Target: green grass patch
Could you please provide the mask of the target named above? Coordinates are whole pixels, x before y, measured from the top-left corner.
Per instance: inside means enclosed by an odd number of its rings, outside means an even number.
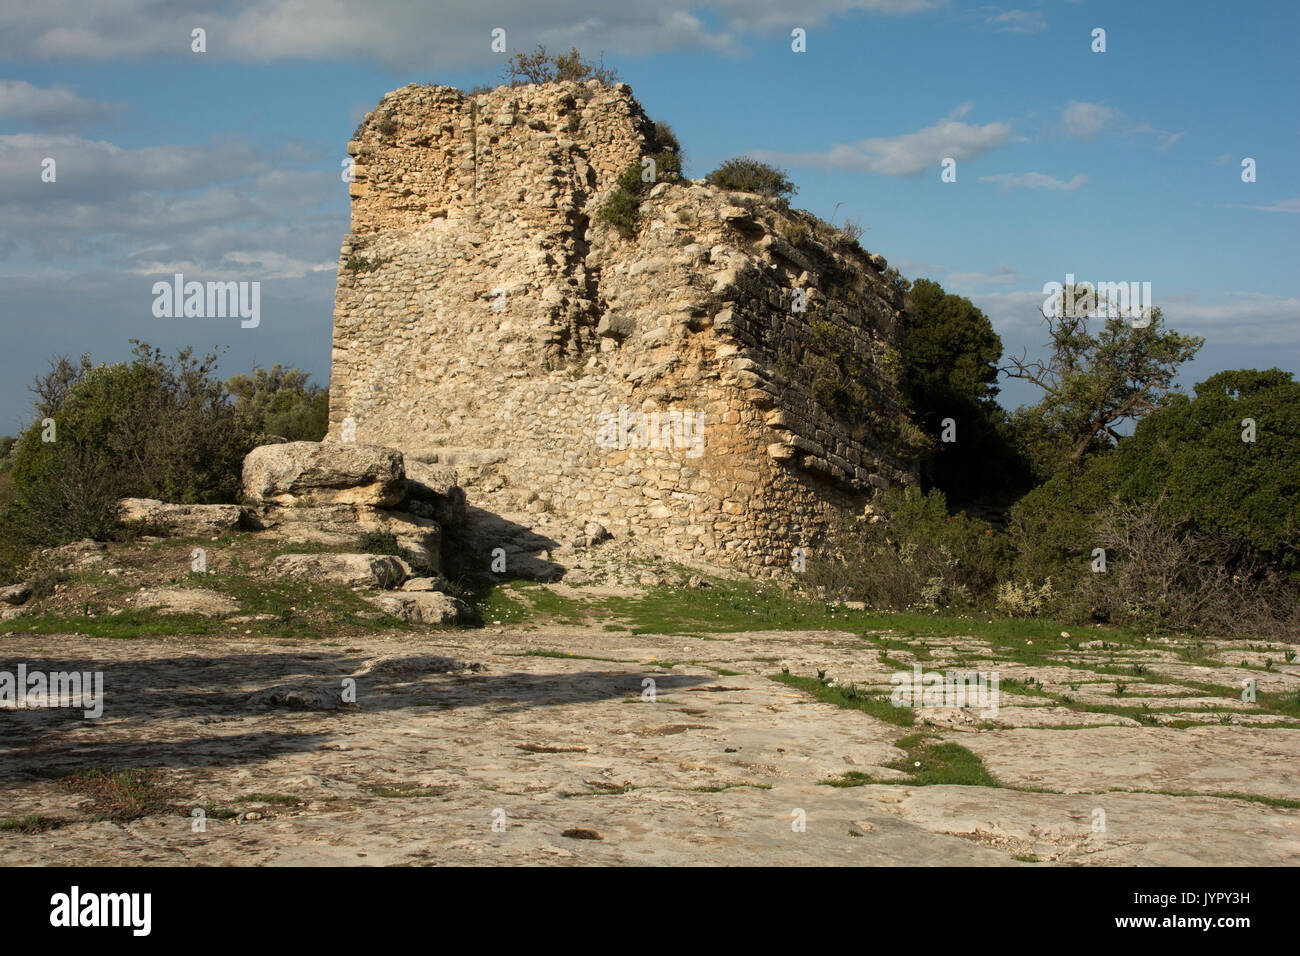
[[[854,685],[838,685],[832,688],[822,679],[780,673],[769,676],[772,680],[808,693],[819,701],[833,704],[842,708],[861,711],[886,722],[901,726],[912,726],[914,722],[914,713],[911,707],[895,707],[886,696],[868,695],[858,691]]]
[[[48,612],[28,617],[18,617],[6,623],[6,628],[19,633],[42,634],[74,633],[91,637],[123,639],[183,634],[198,635],[219,633],[222,629],[220,621],[196,615],[164,615],[152,610],[131,610],[115,613],[98,613],[94,616]]]
[[[67,789],[89,797],[94,805],[90,808],[93,819],[124,823],[155,813],[172,811],[171,794],[160,784],[161,776],[157,771],[145,769],[125,770],[91,769],[69,773],[60,777],[59,781]]]
[[[33,814],[21,817],[0,820],[0,832],[15,832],[29,834],[45,832],[63,825],[64,821],[54,818],[38,814]]]
[[[446,793],[449,788],[445,787],[403,786],[395,786],[391,787],[368,787],[369,793],[382,798],[397,799],[428,798],[440,796]]]
[[[613,658],[585,655],[581,655],[549,649],[532,649],[525,651],[505,656],[528,657],[535,657],[578,660],[587,660],[616,663],[632,663],[627,661]]]
[[[939,741],[924,732],[907,736],[897,741],[895,746],[905,751],[905,756],[884,766],[908,774],[908,779],[901,781],[876,778],[862,772],[852,771],[839,778],[825,782],[829,786],[848,787],[876,784],[903,784],[915,786],[942,785],[955,785],[997,787],[1002,786],[987,770],[978,756],[958,744]]]

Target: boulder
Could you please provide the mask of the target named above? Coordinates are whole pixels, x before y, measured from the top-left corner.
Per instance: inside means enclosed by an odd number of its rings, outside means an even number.
[[[470,624],[476,621],[474,610],[458,599],[440,592],[401,592],[392,594],[385,594],[365,598],[383,613],[409,623],[418,623],[434,625]]]
[[[442,527],[458,527],[464,524],[466,517],[466,494],[445,471],[423,462],[411,460],[405,463],[406,475],[406,497],[404,507],[414,514],[434,520]]]
[[[12,605],[20,605],[26,602],[32,594],[31,584],[24,582],[0,588],[0,602]]]
[[[408,592],[446,592],[451,584],[441,575],[434,577],[415,577],[408,580],[401,586],[401,590]]]
[[[397,506],[403,499],[405,488],[404,458],[396,449],[351,443],[298,441],[256,447],[245,457],[243,467],[243,491],[249,501],[259,504],[273,504],[287,507],[349,504],[383,508]]]
[[[238,505],[224,504],[193,505],[163,503],[160,499],[126,498],[119,501],[119,517],[125,521],[137,521],[167,536],[176,537],[212,537],[238,530],[242,511]]]
[[[56,567],[66,570],[102,563],[105,558],[106,544],[88,538],[55,548],[43,549],[41,555],[51,560]]]
[[[285,554],[275,558],[267,568],[267,573],[273,576],[295,578],[327,583],[385,589],[397,587],[410,575],[411,569],[405,562],[395,556],[348,553],[316,553],[312,554]]]

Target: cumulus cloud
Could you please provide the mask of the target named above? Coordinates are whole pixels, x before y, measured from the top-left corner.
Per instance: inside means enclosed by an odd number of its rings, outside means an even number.
[[[68,88],[63,86],[39,87],[20,80],[0,80],[0,122],[14,122],[42,130],[63,130],[110,119],[121,111],[120,105],[84,99]]]
[[[1076,190],[1088,182],[1088,177],[1080,174],[1067,181],[1063,181],[1049,175],[1035,172],[1020,174],[998,174],[979,177],[980,181],[996,183],[1000,192],[1008,192],[1016,188],[1039,189],[1048,189],[1070,191]]]
[[[348,0],[225,0],[197,12],[160,0],[120,0],[112,4],[88,5],[78,0],[43,0],[42,4],[0,8],[0,55],[9,59],[58,58],[106,60],[146,56],[190,57],[191,30],[201,26],[207,33],[207,58],[243,61],[342,58],[370,59],[395,68],[482,68],[502,65],[503,56],[490,50],[491,29],[504,27],[511,50],[528,49],[540,42],[559,47],[577,43],[589,56],[602,50],[632,55],[683,49],[737,50],[739,34],[819,26],[832,17],[857,14],[911,15],[941,5],[940,0],[805,0],[794,15],[782,0],[706,0],[614,5],[602,0],[443,0],[435,6],[416,0],[370,0],[363,8]]]
[[[41,259],[64,255],[133,273],[166,271],[179,262],[191,269],[231,270],[244,278],[300,276],[337,265],[333,238],[347,231],[347,191],[337,171],[307,167],[289,158],[302,152],[292,148],[276,155],[237,141],[215,139],[205,145],[179,145],[126,149],[112,143],[65,135],[23,133],[0,137],[0,219],[31,224],[12,233],[0,252],[0,259],[10,259],[24,250]],[[56,181],[42,182],[41,165],[44,157],[56,159]]]
[[[850,144],[838,144],[823,152],[792,153],[763,150],[750,152],[757,159],[797,166],[818,166],[842,170],[898,176],[915,176],[925,170],[938,167],[942,160],[949,157],[961,161],[969,160],[1005,145],[1012,140],[1013,130],[1009,123],[998,122],[976,125],[963,122],[959,119],[970,111],[972,104],[964,104],[948,117],[927,128],[893,137],[874,137]]]
[[[1088,140],[1093,138],[1116,122],[1119,114],[1114,110],[1101,104],[1076,101],[1070,101],[1062,111],[1061,125],[1068,136],[1083,140]]]

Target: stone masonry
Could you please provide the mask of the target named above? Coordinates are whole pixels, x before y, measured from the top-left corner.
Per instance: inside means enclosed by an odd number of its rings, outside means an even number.
[[[617,537],[646,543],[687,564],[721,563],[755,574],[790,568],[792,548],[818,548],[836,516],[860,514],[878,488],[915,481],[914,453],[897,403],[903,293],[885,272],[886,263],[826,224],[775,199],[718,189],[699,180],[660,181],[642,203],[634,237],[625,237],[595,215],[621,172],[651,151],[655,128],[624,83],[609,89],[594,82],[511,87],[471,96],[449,87],[409,86],[386,95],[347,147],[354,159],[351,233],[342,244],[335,308],[329,439],[399,448],[409,460],[455,471],[473,506],[491,511],[518,509],[600,522]],[[837,399],[837,374],[867,381],[870,400],[851,413]]]

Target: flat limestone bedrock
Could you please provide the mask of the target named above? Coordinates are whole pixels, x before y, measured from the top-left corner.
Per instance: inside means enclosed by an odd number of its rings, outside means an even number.
[[[676,554],[765,570],[789,566],[791,546],[814,546],[838,514],[857,514],[879,488],[914,481],[914,462],[899,459],[819,406],[796,357],[819,346],[815,317],[876,373],[886,414],[893,414],[898,390],[881,361],[902,339],[901,295],[883,274],[885,259],[821,235],[792,246],[782,235],[794,215],[782,202],[687,181],[657,184],[642,205],[642,227],[629,241],[594,216],[618,173],[647,150],[648,124],[626,85],[547,84],[469,97],[452,88],[408,86],[387,95],[348,148],[356,158],[352,232],[343,243],[336,299],[330,434],[337,437],[350,419],[360,441],[386,444],[434,462],[444,448],[505,450],[496,473],[516,489],[535,489],[547,509],[601,521],[619,536],[637,534]],[[698,411],[709,429],[703,458],[685,458],[684,450],[597,448],[598,412],[618,413],[621,405],[635,412]],[[471,504],[492,509],[504,504],[468,482]],[[791,314],[791,290],[806,291],[808,314]]]

